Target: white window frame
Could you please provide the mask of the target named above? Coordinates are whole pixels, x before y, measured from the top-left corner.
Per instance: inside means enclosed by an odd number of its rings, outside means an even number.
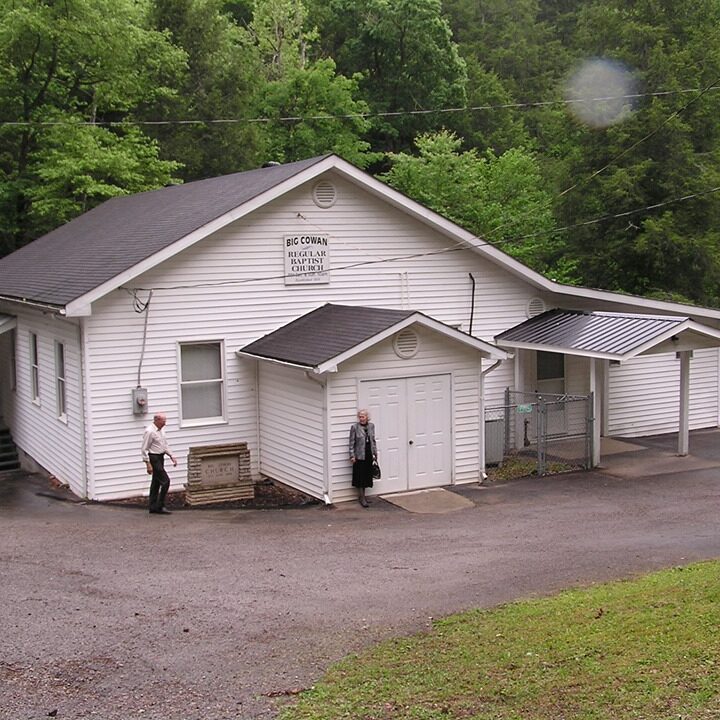
[[[66,365],[65,344],[59,341],[55,341],[55,374],[56,396],[56,404],[57,416],[60,421],[67,423],[67,404],[66,381]]]
[[[40,405],[40,384],[39,361],[39,338],[37,333],[31,331],[29,334],[29,361],[30,377],[30,394],[32,402],[37,405]]]
[[[177,347],[177,364],[178,398],[180,421],[180,427],[194,427],[207,425],[226,424],[226,382],[225,349],[224,340],[209,339],[207,340],[199,340],[179,341]],[[182,382],[182,348],[195,345],[218,345],[220,356],[220,379],[207,379]],[[201,418],[185,418],[183,404],[183,388],[195,384],[206,383],[216,381],[220,388],[221,415]]]

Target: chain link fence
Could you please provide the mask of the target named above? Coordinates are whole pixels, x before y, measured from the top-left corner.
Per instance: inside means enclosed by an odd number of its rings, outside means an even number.
[[[532,474],[543,475],[577,469],[589,469],[592,465],[593,439],[592,394],[585,396],[514,391],[507,388],[505,392],[504,405],[485,408],[486,465],[499,467],[511,463],[518,465],[518,474]]]

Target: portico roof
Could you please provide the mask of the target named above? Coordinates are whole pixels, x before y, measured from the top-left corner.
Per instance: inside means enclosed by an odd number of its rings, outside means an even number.
[[[641,355],[716,347],[720,346],[720,331],[682,316],[659,316],[639,314],[604,312],[586,312],[554,309],[532,318],[496,336],[495,340],[499,347],[559,352],[566,354],[622,361]]]
[[[338,365],[383,340],[414,324],[424,326],[477,351],[484,357],[498,360],[508,358],[507,353],[493,345],[451,327],[418,311],[332,304],[328,303],[302,316],[238,350],[238,354],[299,367],[319,373],[336,371]]]

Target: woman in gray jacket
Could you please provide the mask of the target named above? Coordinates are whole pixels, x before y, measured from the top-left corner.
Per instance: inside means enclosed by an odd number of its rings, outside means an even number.
[[[352,480],[352,485],[359,489],[359,502],[364,507],[369,507],[365,495],[365,489],[373,486],[373,464],[377,459],[377,449],[375,435],[375,425],[369,421],[369,412],[363,409],[357,412],[358,421],[350,426],[349,443],[350,460],[353,465]]]

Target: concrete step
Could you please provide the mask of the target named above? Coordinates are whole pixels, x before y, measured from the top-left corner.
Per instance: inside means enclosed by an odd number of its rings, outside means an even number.
[[[9,430],[3,427],[0,431],[0,471],[11,470],[15,470],[20,468],[17,450]]]

